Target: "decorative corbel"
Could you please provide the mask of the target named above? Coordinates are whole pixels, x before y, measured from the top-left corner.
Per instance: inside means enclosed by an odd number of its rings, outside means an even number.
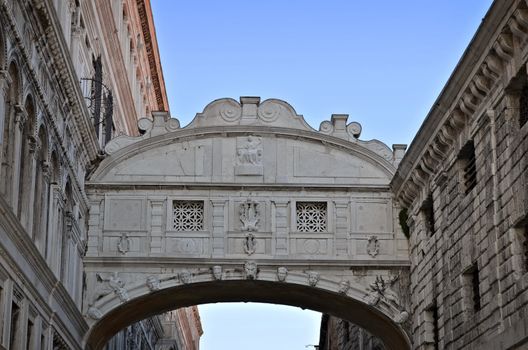
[[[528,32],[528,10],[526,9],[517,9],[514,13],[514,15],[513,15],[516,21],[519,25],[523,27],[525,32]]]
[[[446,158],[446,156],[444,152],[441,148],[440,142],[439,139],[439,135],[438,135],[433,142],[431,150],[431,155],[436,162],[440,163],[442,160]]]
[[[430,156],[428,156],[428,152],[426,152],[422,158],[419,164],[419,167],[422,171],[428,175],[427,177],[431,176],[434,172],[434,165],[429,163],[430,159],[431,160]]]
[[[495,54],[490,53],[484,60],[486,69],[483,69],[483,73],[490,78],[490,79],[495,80],[502,74],[502,64],[499,58],[494,55]]]
[[[505,61],[509,61],[513,56],[513,49],[512,36],[511,34],[501,33],[498,38],[496,42],[492,46],[497,55]]]
[[[481,90],[476,86],[475,80],[476,76],[473,81],[469,84],[469,88],[471,92],[471,94],[475,96],[478,100],[482,100],[486,95],[486,92]]]
[[[485,95],[487,95],[489,92],[489,87],[490,83],[488,79],[485,76],[478,74],[474,77],[474,83],[475,87]]]
[[[509,21],[508,26],[510,30],[511,30],[512,34],[521,40],[524,40],[527,34],[524,27],[522,27],[518,21],[514,18],[513,18]]]
[[[461,110],[469,116],[471,116],[478,108],[478,102],[474,102],[473,100],[473,96],[470,92],[466,92],[462,97],[460,102],[459,105]]]

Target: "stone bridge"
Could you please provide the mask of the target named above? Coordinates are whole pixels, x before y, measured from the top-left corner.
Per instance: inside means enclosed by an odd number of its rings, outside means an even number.
[[[389,183],[404,152],[404,146],[395,145],[392,150],[378,140],[360,141],[361,126],[355,122],[347,123],[348,115],[334,115],[316,131],[286,102],[272,99],[261,102],[259,97],[241,97],[240,103],[232,99],[221,99],[212,102],[185,128],[165,113],[154,113],[153,120],[139,120],[140,137],[119,136],[106,145],[107,156],[90,176],[86,184],[90,207],[87,254],[85,258],[86,286],[83,310],[90,326],[86,339],[86,349],[101,349],[109,338],[122,327],[149,316],[180,307],[206,303],[233,301],[253,301],[292,305],[323,312],[351,321],[382,339],[389,350],[411,348],[406,332],[408,313],[408,243],[398,224],[398,208],[389,189]]]

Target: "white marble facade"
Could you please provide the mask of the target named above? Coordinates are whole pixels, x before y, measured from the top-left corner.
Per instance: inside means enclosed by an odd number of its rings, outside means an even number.
[[[373,298],[372,307],[379,307],[395,325],[405,320],[405,303],[384,301],[369,286],[379,278],[390,280],[408,269],[407,241],[398,224],[399,208],[392,198],[389,183],[405,149],[404,145],[395,145],[392,150],[378,140],[364,141],[359,139],[361,127],[357,122],[347,123],[347,115],[333,115],[330,121],[323,122],[319,131],[313,129],[284,101],[272,99],[261,102],[259,97],[240,97],[240,103],[230,98],[212,101],[188,126],[182,127],[166,113],[154,113],[153,120],[143,119],[138,123],[145,133],[140,137],[118,136],[105,147],[108,155],[86,182],[90,208],[87,253],[84,261],[88,287],[84,310],[93,313],[91,325],[96,330],[107,322],[114,309],[124,303],[179,286],[212,281],[255,280],[294,283],[343,294],[363,303],[369,294]],[[120,280],[119,287],[108,289],[106,280]],[[219,270],[218,276],[210,271]]]

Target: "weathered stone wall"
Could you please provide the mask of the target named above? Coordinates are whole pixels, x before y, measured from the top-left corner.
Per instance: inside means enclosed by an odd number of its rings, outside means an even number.
[[[324,315],[322,325],[325,329],[321,331],[321,337],[319,346],[319,350],[384,350],[385,348],[381,340],[373,336],[365,330],[352,323],[337,318],[332,316]]]
[[[528,126],[520,121],[526,111],[523,103],[526,99],[526,73],[528,28],[526,2],[522,1],[495,2],[470,46],[437,102],[438,107],[432,110],[404,159],[392,183],[395,192],[403,206],[409,208],[411,263],[412,329],[413,347],[417,349],[522,349],[528,340],[527,323],[525,318],[528,290],[526,270],[526,221],[528,213],[526,184],[528,179],[526,150]],[[471,141],[474,147],[474,162],[471,155]]]

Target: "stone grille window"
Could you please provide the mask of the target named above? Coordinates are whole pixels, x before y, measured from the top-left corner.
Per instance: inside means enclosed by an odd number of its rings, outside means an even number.
[[[467,195],[476,185],[477,180],[476,167],[475,153],[474,144],[472,140],[464,145],[460,151],[458,158],[461,166],[462,174],[462,181],[464,189],[464,193]]]
[[[327,232],[327,202],[296,202],[296,212],[297,232]]]
[[[521,92],[519,100],[519,123],[520,127],[524,127],[523,126],[528,120],[528,84],[525,84],[522,89]]]
[[[199,231],[203,230],[204,226],[204,201],[182,201],[174,200],[173,203],[173,230],[178,231]]]

